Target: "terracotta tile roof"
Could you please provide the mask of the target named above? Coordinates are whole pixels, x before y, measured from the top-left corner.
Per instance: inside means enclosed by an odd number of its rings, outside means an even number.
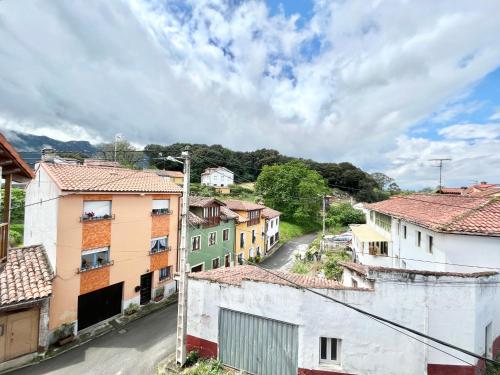
[[[1,132],[0,134],[0,150],[3,151],[1,156],[0,161],[4,162],[8,162],[11,164],[4,164],[2,174],[5,175],[11,168],[13,180],[17,182],[24,182],[33,179],[35,175],[33,171],[30,167],[21,157],[16,150],[7,140]]]
[[[154,173],[158,175],[159,176],[166,177],[179,178],[183,178],[184,176],[183,172],[177,171],[166,170],[152,169],[144,169],[144,171]]]
[[[500,235],[500,215],[497,204],[488,204],[491,199],[481,197],[435,194],[414,194],[409,196],[396,196],[387,200],[367,205],[366,208],[402,219],[437,231],[446,232],[455,232],[488,235]]]
[[[189,203],[191,207],[199,207],[204,208],[202,207],[207,207],[215,203],[221,206],[225,205],[225,203],[217,199],[211,197],[191,196],[189,198]]]
[[[438,271],[417,270],[385,267],[365,265],[357,263],[349,262],[338,262],[342,266],[363,275],[368,276],[370,272],[391,273],[396,273],[413,274],[415,275],[444,277],[445,276],[467,278],[474,278],[492,276],[499,274],[495,271],[473,272],[469,273]]]
[[[268,219],[271,219],[277,217],[281,215],[281,212],[278,211],[268,207],[265,207],[262,212],[262,216]]]
[[[206,220],[200,217],[193,213],[194,212],[189,211],[188,214],[188,220],[190,224],[195,225],[202,225],[206,223]]]
[[[48,260],[45,250],[42,245],[38,245],[21,248],[9,249],[7,257],[6,264],[0,272],[0,306],[2,306],[35,300],[50,296],[52,292],[52,280],[54,276],[52,268]]]
[[[260,210],[266,208],[266,206],[251,202],[240,200],[228,200],[224,201],[229,209],[239,211],[243,211]]]
[[[245,280],[262,282],[296,287],[294,285],[255,266],[246,265],[228,268],[221,268],[213,270],[194,273],[189,274],[189,278],[198,279],[233,285],[241,285],[241,282]],[[337,281],[280,271],[273,270],[272,272],[303,287],[319,289],[358,290],[369,290],[349,287],[346,287],[339,283]]]
[[[465,188],[456,188],[444,187],[438,190],[441,194],[452,194],[461,195],[465,190]]]
[[[95,166],[49,163],[43,162],[42,166],[54,180],[59,187],[64,191],[114,192],[136,192],[159,193],[178,193],[182,192],[182,188],[171,182],[166,181],[155,174],[142,171],[123,168]]]
[[[484,189],[480,191],[470,193],[469,195],[477,197],[489,197],[500,196],[500,185],[496,185],[498,186],[492,186],[488,188]]]
[[[244,218],[240,215],[232,211],[228,208],[224,206],[221,206],[221,216],[226,220],[231,219],[235,219],[239,222],[244,222],[248,220]]]

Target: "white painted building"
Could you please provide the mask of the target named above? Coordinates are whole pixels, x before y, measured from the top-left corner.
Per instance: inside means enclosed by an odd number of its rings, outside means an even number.
[[[500,201],[476,197],[430,194],[416,194],[409,196],[399,196],[377,203],[366,205],[367,213],[366,218],[367,224],[351,226],[353,233],[353,241],[352,245],[356,261],[363,264],[390,267],[440,271],[456,271],[461,272],[485,269],[492,267],[500,267],[500,205]],[[467,266],[479,266],[473,268]]]
[[[265,220],[265,252],[266,254],[273,250],[275,246],[277,246],[279,242],[279,233],[280,217],[281,213],[278,211],[267,207],[262,211],[262,215]]]
[[[216,187],[227,187],[234,184],[234,173],[228,169],[224,167],[219,167],[215,168],[209,168],[205,169],[201,176],[201,184]]]
[[[358,312],[292,285],[281,279],[253,266],[243,266],[232,269],[220,269],[190,275],[188,310],[188,350],[197,350],[204,356],[216,356],[227,365],[261,375],[301,374],[306,375],[347,374],[372,375],[416,375],[473,374],[477,360],[454,350],[433,344],[459,358],[455,358],[404,335]],[[352,276],[346,276],[349,286],[328,280],[276,271],[282,277],[289,278],[303,287],[308,287],[344,302],[479,354],[500,352],[500,289],[496,286],[500,279],[496,272],[470,274],[434,273],[386,270],[371,270],[365,274],[352,271]],[[353,277],[358,278],[358,287],[351,287]],[[462,288],[449,287],[457,283],[465,283]],[[461,359],[473,365],[466,365]]]

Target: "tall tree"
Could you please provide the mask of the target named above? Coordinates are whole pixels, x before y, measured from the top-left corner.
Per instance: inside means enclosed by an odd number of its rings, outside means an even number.
[[[106,143],[98,145],[97,148],[96,157],[100,159],[111,161],[115,161],[119,162],[122,166],[132,167],[137,166],[144,158],[144,153],[137,149],[128,141],[124,139],[120,139],[113,143]]]
[[[256,192],[262,195],[266,205],[270,206],[282,212],[284,218],[298,223],[305,224],[315,223],[319,221],[319,215],[322,204],[322,195],[328,191],[326,183],[319,173],[308,168],[303,162],[297,161],[292,161],[282,165],[264,166],[256,182]]]

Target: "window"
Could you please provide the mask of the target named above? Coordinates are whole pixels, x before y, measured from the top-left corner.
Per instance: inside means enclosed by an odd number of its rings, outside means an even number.
[[[244,248],[245,246],[245,233],[240,233],[240,248]]]
[[[215,258],[213,259],[212,260],[212,269],[216,269],[220,267],[220,263],[219,258]]]
[[[256,231],[254,230],[252,230],[252,244],[255,244],[256,240]]]
[[[83,271],[101,267],[110,263],[109,260],[109,246],[104,248],[100,248],[91,250],[83,251],[81,257],[81,270]]]
[[[153,199],[152,208],[152,215],[163,215],[171,213],[170,208],[170,200],[166,199]]]
[[[200,248],[201,236],[199,235],[197,236],[192,237],[192,249],[193,251],[200,250]]]
[[[406,239],[407,237],[407,226],[405,225],[403,225],[403,238]]]
[[[250,226],[259,224],[260,220],[260,210],[252,210],[251,212],[250,210],[248,215],[249,221],[247,222],[247,226]]]
[[[429,253],[433,253],[433,236],[428,236],[428,249]]]
[[[164,251],[169,250],[168,243],[168,236],[163,237],[153,238],[150,243],[150,254],[158,253]]]
[[[383,229],[387,231],[390,231],[391,229],[391,217],[387,215],[382,214],[378,212],[375,212],[375,225],[376,225]]]
[[[83,201],[83,211],[82,220],[86,221],[89,220],[96,220],[111,219],[111,201]]]
[[[417,246],[420,247],[421,245],[421,233],[420,231],[416,231],[416,236]]]
[[[320,363],[340,363],[340,351],[341,341],[340,339],[332,338],[320,337]]]
[[[279,232],[275,234],[275,241],[276,243],[279,239]]]
[[[239,253],[238,256],[238,263],[239,265],[243,265],[244,261],[243,260],[243,253]]]
[[[257,252],[256,252],[258,257],[262,256],[261,255],[260,248],[260,246],[257,247]]]
[[[229,239],[229,229],[224,229],[223,232],[223,241],[228,241]]]
[[[171,279],[172,271],[172,266],[167,266],[169,267],[162,268],[160,269],[159,274],[159,281],[163,281]]]
[[[217,232],[211,232],[210,234],[209,232],[208,245],[208,246],[212,246],[216,244],[216,242]]]

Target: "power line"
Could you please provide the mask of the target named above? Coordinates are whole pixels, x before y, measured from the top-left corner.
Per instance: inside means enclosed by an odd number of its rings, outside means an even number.
[[[468,350],[461,348],[449,343],[426,334],[380,316],[366,311],[317,291],[301,285],[282,276],[260,266],[253,262],[246,260],[247,263],[256,267],[278,278],[291,284],[300,289],[305,290],[334,302],[371,318],[379,322],[382,322],[401,329],[434,342],[465,354],[480,360],[483,360],[492,364],[500,366],[500,362],[477,354]]]

